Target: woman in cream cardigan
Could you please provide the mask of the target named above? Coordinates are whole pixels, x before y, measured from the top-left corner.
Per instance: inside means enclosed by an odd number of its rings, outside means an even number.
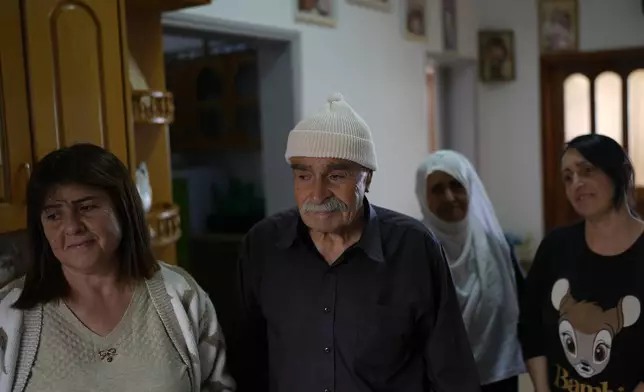
[[[127,169],[114,155],[99,147],[89,144],[78,144],[49,153],[37,164],[29,181],[27,193],[28,233],[33,253],[33,262],[26,276],[0,290],[0,391],[29,392],[121,391],[190,392],[235,390],[235,383],[227,373],[224,339],[211,301],[193,279],[182,270],[155,261],[150,250],[149,235],[140,197]]]

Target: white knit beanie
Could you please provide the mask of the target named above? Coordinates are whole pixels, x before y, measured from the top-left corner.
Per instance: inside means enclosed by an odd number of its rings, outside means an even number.
[[[338,92],[329,97],[327,102],[321,110],[313,116],[299,122],[289,134],[285,156],[288,163],[292,157],[327,158],[345,159],[359,164],[368,169],[377,170],[377,163],[375,149],[370,129],[366,123],[351,107]]]

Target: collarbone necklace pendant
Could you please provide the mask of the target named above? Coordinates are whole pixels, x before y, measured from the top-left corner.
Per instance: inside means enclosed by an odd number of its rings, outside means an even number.
[[[118,355],[116,349],[117,348],[107,348],[109,349],[104,349],[99,351],[98,353],[101,360],[109,363],[113,361],[115,356]]]

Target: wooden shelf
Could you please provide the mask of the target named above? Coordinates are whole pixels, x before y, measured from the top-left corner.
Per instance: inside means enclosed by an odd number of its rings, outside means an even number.
[[[181,237],[181,223],[179,206],[169,203],[161,203],[163,204],[154,205],[147,215],[147,219],[150,229],[151,245],[154,247],[162,247],[176,243]]]
[[[174,120],[174,113],[175,107],[172,93],[163,91],[135,90],[132,92],[133,110],[133,115],[135,123],[140,124],[171,124]]]
[[[139,10],[151,10],[164,12],[173,11],[186,8],[211,4],[212,0],[127,0],[128,5]]]
[[[171,63],[168,67],[167,89],[173,92],[177,104],[176,119],[170,129],[170,136],[173,152],[182,153],[223,151],[240,152],[256,152],[261,150],[261,117],[258,90],[257,52],[245,51],[188,60],[178,60]]]
[[[181,238],[182,234],[181,230],[178,230],[175,234],[169,237],[163,237],[152,239],[151,240],[151,245],[153,248],[157,248],[164,247],[169,245],[174,244]]]

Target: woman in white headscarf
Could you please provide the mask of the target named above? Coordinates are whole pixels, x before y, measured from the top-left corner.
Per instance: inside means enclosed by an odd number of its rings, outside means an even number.
[[[512,251],[504,235],[483,185],[468,159],[455,151],[443,150],[429,155],[419,166],[417,171],[416,192],[423,215],[423,222],[435,235],[444,247],[461,307],[462,314],[478,369],[483,392],[498,391],[518,391],[518,375],[526,371],[517,335],[517,326],[519,314],[518,301],[518,286],[522,275],[516,264]]]

